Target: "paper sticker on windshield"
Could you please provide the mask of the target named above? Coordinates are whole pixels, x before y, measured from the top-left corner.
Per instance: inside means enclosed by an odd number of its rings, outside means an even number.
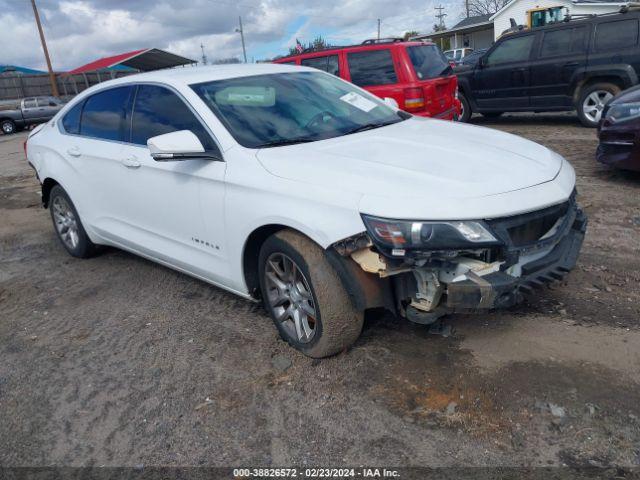
[[[377,106],[378,106],[374,101],[369,100],[355,92],[351,92],[344,95],[339,99],[365,112],[368,112]]]

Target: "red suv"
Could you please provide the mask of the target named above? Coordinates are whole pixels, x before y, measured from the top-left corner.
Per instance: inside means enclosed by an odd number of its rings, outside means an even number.
[[[355,84],[382,98],[389,97],[394,99],[401,109],[419,116],[433,117],[452,120],[460,116],[460,103],[457,97],[457,80],[445,56],[435,44],[423,42],[406,42],[393,39],[385,41],[368,40],[359,45],[332,48],[276,59],[274,63],[302,65],[316,68],[331,73]]]

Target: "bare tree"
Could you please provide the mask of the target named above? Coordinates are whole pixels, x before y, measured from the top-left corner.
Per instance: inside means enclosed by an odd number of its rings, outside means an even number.
[[[419,32],[415,31],[406,31],[403,36],[404,41],[408,41],[410,38],[415,36],[419,34]]]
[[[465,0],[465,9],[469,8],[468,9],[468,15],[472,17],[477,16],[492,14],[496,12],[506,5],[511,0]]]

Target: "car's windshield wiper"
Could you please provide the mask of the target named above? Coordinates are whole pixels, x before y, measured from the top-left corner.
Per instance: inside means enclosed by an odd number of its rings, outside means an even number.
[[[281,139],[265,142],[256,146],[256,148],[265,148],[278,146],[291,145],[302,143],[306,143],[314,141],[318,139],[304,137],[303,138],[285,139]]]
[[[369,130],[386,126],[396,123],[397,123],[402,120],[397,121],[377,123],[370,123],[362,125],[346,132],[343,134],[346,135],[356,133]]]

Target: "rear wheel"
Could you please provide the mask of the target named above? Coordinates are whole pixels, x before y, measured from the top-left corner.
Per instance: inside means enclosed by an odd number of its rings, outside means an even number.
[[[0,121],[0,128],[4,134],[12,134],[16,132],[16,123],[9,119],[5,119],[5,120]]]
[[[598,83],[584,88],[576,106],[578,116],[582,124],[587,127],[597,127],[601,119],[604,107],[608,101],[620,92],[620,88],[617,85],[609,83]]]
[[[64,247],[70,255],[80,258],[87,258],[95,254],[98,248],[89,238],[81,222],[76,209],[68,195],[60,185],[55,185],[50,192],[49,201],[49,207],[52,219],[57,235]]]
[[[292,346],[310,357],[319,358],[330,356],[344,350],[355,342],[362,329],[364,313],[355,309],[338,276],[325,257],[324,251],[320,247],[303,235],[292,230],[281,230],[267,239],[261,249],[259,260],[259,273],[263,302],[282,338]]]
[[[460,122],[468,122],[471,116],[472,112],[470,105],[464,93],[459,92],[458,97],[461,103],[461,113],[459,119]]]

